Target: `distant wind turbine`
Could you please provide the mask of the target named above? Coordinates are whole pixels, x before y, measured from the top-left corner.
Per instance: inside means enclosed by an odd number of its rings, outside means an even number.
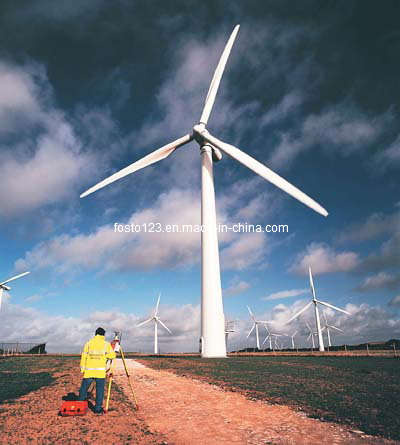
[[[315,290],[312,276],[311,267],[309,267],[309,277],[310,285],[312,296],[312,300],[304,307],[287,321],[286,324],[290,323],[292,321],[300,315],[305,311],[312,305],[314,305],[315,318],[316,322],[316,326],[318,338],[319,348],[320,351],[325,351],[324,346],[321,326],[318,308],[318,304],[328,307],[346,314],[351,315],[350,313],[343,309],[337,307],[329,303],[318,300],[316,298]]]
[[[158,316],[158,312],[161,294],[159,294],[156,306],[154,311],[153,316],[137,325],[137,327],[143,326],[151,321],[154,321],[154,354],[158,354],[158,324],[162,325],[172,336],[172,333],[168,327],[164,324]]]
[[[318,334],[317,333],[313,331],[310,325],[306,322],[307,328],[308,326],[309,332],[310,332],[308,338],[307,336],[307,340],[310,340],[311,338],[312,344],[312,348],[315,349],[315,343],[314,336]]]
[[[221,286],[216,216],[215,197],[213,173],[213,163],[222,159],[221,151],[228,155],[262,177],[323,216],[327,216],[328,212],[318,203],[267,167],[233,145],[227,144],[209,133],[206,127],[212,110],[222,76],[231,50],[239,29],[239,24],[234,29],[224,49],[212,79],[199,122],[185,135],[176,140],[165,145],[100,182],[81,194],[81,198],[86,196],[98,190],[111,183],[167,157],[180,147],[194,140],[200,145],[201,160],[202,196],[201,224],[203,228],[202,233],[202,270],[201,313],[201,348],[203,357],[226,357],[225,328]]]
[[[248,339],[249,337],[255,328],[256,338],[256,345],[258,350],[260,350],[259,334],[259,330],[258,328],[260,324],[265,326],[266,328],[266,321],[256,320],[256,319],[253,313],[249,307],[250,306],[247,306],[249,313],[253,321],[253,325],[247,336]]]
[[[7,286],[8,283],[24,276],[30,273],[29,271],[22,273],[12,277],[0,283],[0,308],[1,308],[3,292],[5,291],[9,291],[11,288],[12,287]]]
[[[328,346],[331,347],[331,342],[330,329],[333,329],[339,332],[344,333],[344,331],[337,327],[333,325],[328,324],[327,318],[325,312],[326,311],[323,311],[323,315],[325,323],[324,328],[326,329],[328,342]]]
[[[296,336],[297,332],[296,330],[290,337],[291,339],[292,349],[295,349],[294,338]]]
[[[268,322],[264,322],[264,326],[267,332],[267,335],[262,344],[263,346],[269,339],[269,349],[271,350],[273,349],[272,344],[272,338],[274,338],[274,349],[277,348],[278,345],[277,340],[278,337],[286,336],[286,334],[280,334],[271,332],[268,327]]]

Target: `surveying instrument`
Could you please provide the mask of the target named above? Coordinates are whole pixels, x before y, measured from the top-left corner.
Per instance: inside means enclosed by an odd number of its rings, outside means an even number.
[[[124,368],[135,404],[135,409],[138,410],[138,405],[133,388],[129,372],[127,367],[123,350],[121,346],[121,342],[122,332],[114,331],[114,338],[111,344],[112,348],[116,354],[120,354]],[[113,378],[113,370],[114,360],[110,360],[110,367],[108,373],[109,379],[108,384],[106,404],[105,408],[105,412],[108,412],[112,384]]]

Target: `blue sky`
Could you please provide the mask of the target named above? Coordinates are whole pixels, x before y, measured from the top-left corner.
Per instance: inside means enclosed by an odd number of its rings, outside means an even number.
[[[211,78],[223,48],[236,22],[242,25],[229,60],[208,126],[212,133],[257,158],[323,205],[329,212],[328,219],[318,215],[228,157],[214,166],[218,220],[227,223],[288,224],[289,233],[220,234],[220,248],[225,315],[238,326],[231,341],[243,346],[250,325],[246,304],[261,318],[274,321],[275,330],[288,333],[300,329],[299,343],[305,344],[305,320],[312,321],[311,313],[287,327],[283,323],[309,299],[307,267],[312,266],[318,297],[349,310],[352,317],[327,312],[329,319],[346,332],[335,343],[381,340],[400,336],[400,199],[398,195],[400,158],[398,30],[396,21],[399,5],[389,2],[379,6],[374,2],[245,2],[135,2],[90,0],[59,4],[44,0],[24,5],[6,2],[1,6],[0,89],[0,228],[2,278],[28,269],[33,273],[15,282],[1,309],[0,341],[48,341],[48,350],[78,350],[97,326],[123,329],[129,350],[152,350],[152,329],[134,327],[150,313],[158,294],[162,292],[160,314],[175,336],[160,331],[161,350],[196,350],[199,335],[200,271],[200,236],[193,234],[141,234],[114,233],[113,223],[200,224],[200,159],[197,143],[186,145],[165,160],[132,175],[82,200],[79,194],[103,178],[191,130],[199,118]]]

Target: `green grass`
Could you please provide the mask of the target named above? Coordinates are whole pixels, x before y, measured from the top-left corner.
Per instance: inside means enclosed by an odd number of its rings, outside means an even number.
[[[230,390],[242,391],[250,398],[265,400],[274,403],[288,404],[302,409],[312,417],[349,424],[370,434],[383,436],[394,439],[400,440],[400,360],[392,358],[370,357],[238,357],[226,359],[174,358],[137,358],[153,368],[173,371],[180,375],[189,375],[223,387]]]
[[[75,357],[50,357],[43,356],[39,357],[23,357],[1,358],[0,361],[0,403],[13,400],[18,398],[42,387],[52,384],[55,380],[53,374],[65,369],[66,365],[72,364],[72,360],[76,361]]]

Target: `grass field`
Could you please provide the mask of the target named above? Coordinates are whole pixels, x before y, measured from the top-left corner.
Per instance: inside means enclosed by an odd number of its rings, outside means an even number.
[[[303,410],[309,415],[320,419],[349,424],[370,434],[382,436],[393,439],[400,440],[400,360],[395,358],[367,357],[259,357],[253,356],[224,359],[204,359],[193,357],[174,358],[138,357],[139,361],[153,368],[173,371],[179,375],[191,376],[229,389],[245,393],[248,397],[276,403],[287,404]]]
[[[62,371],[65,367],[76,363],[77,359],[72,357],[54,357],[39,356],[35,357],[18,357],[4,358],[0,359],[0,403],[18,398],[30,392],[51,384],[55,381],[53,374]]]

